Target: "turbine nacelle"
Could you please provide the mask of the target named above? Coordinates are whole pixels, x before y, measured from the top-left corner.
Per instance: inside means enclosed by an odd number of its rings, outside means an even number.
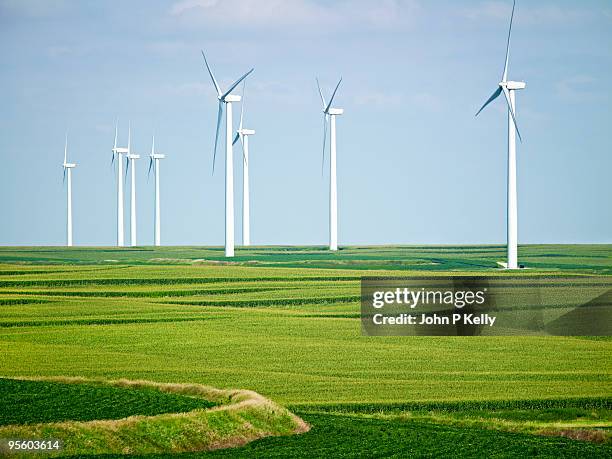
[[[509,90],[519,90],[527,88],[526,87],[526,83],[524,82],[510,81],[503,82],[503,81],[499,83],[500,87],[504,88],[504,87]]]
[[[336,108],[329,108],[325,113],[331,115],[341,115],[344,113],[344,109]]]
[[[127,158],[131,160],[140,159],[140,155],[136,154],[127,154]]]
[[[257,132],[255,131],[256,130],[243,128],[244,129],[240,129],[237,131],[240,135],[244,136],[253,135]]]
[[[118,154],[127,154],[129,153],[129,149],[124,147],[117,147],[112,149],[112,152]]]
[[[241,100],[241,96],[237,95],[229,94],[223,98],[219,97],[219,100],[221,100],[225,102],[240,102]]]
[[[71,168],[75,168],[77,165],[74,163],[64,163],[63,166],[65,169]]]
[[[149,155],[151,159],[165,159],[165,155],[164,154],[160,154],[157,153]]]

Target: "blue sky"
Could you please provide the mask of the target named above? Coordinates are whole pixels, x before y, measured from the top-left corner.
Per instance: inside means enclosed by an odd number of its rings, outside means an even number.
[[[69,159],[79,164],[74,173],[74,240],[78,245],[112,245],[115,241],[115,180],[109,164],[115,117],[120,119],[120,144],[127,141],[127,122],[132,121],[134,151],[147,155],[154,132],[157,148],[168,156],[162,164],[162,243],[222,245],[223,241],[223,167],[211,174],[216,108],[215,94],[199,53],[202,47],[223,87],[252,67],[256,68],[248,80],[245,126],[258,131],[251,141],[252,241],[256,244],[323,244],[327,242],[328,174],[321,178],[322,120],[314,77],[318,75],[328,94],[339,77],[345,77],[334,105],[346,109],[338,123],[339,238],[341,244],[503,243],[505,239],[506,179],[506,117],[501,99],[475,119],[474,114],[494,89],[501,76],[511,1],[387,0],[379,1],[253,0],[100,1],[0,0],[0,55],[1,59],[0,152],[0,245],[61,244],[65,241],[65,189],[62,184],[63,134],[69,130]],[[524,141],[518,148],[519,241],[523,243],[612,242],[612,85],[612,3],[608,1],[518,0],[508,76],[527,82],[527,90],[518,93],[517,116]],[[153,236],[153,180],[147,181],[145,160],[140,160],[138,176],[140,243],[151,244]],[[236,237],[240,241],[241,170],[236,149]]]

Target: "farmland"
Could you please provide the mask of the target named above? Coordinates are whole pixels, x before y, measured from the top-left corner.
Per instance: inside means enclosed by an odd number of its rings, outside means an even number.
[[[612,340],[603,338],[537,336],[511,337],[361,337],[359,318],[359,278],[364,275],[410,275],[481,274],[506,275],[495,264],[505,256],[503,246],[467,247],[349,247],[333,255],[320,248],[254,248],[239,251],[231,264],[224,260],[221,249],[186,247],[119,249],[0,248],[0,376],[74,376],[111,379],[142,379],[172,383],[197,383],[217,387],[253,390],[287,407],[313,425],[309,434],[260,440],[240,449],[214,454],[345,454],[376,450],[383,454],[414,452],[448,454],[444,442],[475,443],[503,455],[558,455],[559,447],[578,455],[612,454],[604,434],[611,426]],[[612,273],[612,247],[600,246],[521,246],[519,259],[530,267],[529,275],[592,275],[609,277]],[[561,430],[565,436],[578,432],[599,442],[560,438]],[[363,438],[364,446],[352,439]]]

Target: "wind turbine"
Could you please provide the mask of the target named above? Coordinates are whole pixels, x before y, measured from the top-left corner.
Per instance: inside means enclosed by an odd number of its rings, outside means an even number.
[[[242,224],[243,246],[250,246],[250,210],[249,187],[249,141],[248,137],[255,134],[255,130],[243,128],[243,119],[245,100],[244,96],[245,90],[245,84],[243,81],[243,92],[239,127],[232,143],[235,144],[240,138],[243,154],[243,195],[242,218]]]
[[[509,59],[510,41],[512,26],[516,3],[516,0],[514,0],[510,21],[508,36],[504,68],[501,81],[498,85],[499,86],[476,114],[476,116],[490,103],[503,93],[505,97],[508,108],[508,146],[507,189],[507,269],[518,269],[517,254],[517,196],[516,173],[516,134],[522,142],[522,139],[516,121],[516,108],[515,91],[524,89],[526,86],[525,82],[508,80],[507,78]]]
[[[66,245],[70,247],[73,246],[72,216],[72,169],[76,167],[76,163],[67,163],[67,134],[66,132],[65,143],[65,148],[63,166],[63,181],[65,182],[67,177],[67,234]]]
[[[323,145],[322,174],[325,154],[325,149],[327,134],[327,124],[330,123],[330,189],[329,196],[330,200],[329,237],[329,250],[334,251],[338,251],[337,222],[337,188],[336,165],[336,116],[344,114],[344,110],[339,108],[332,108],[333,101],[339,86],[342,81],[342,77],[338,82],[327,105],[317,77],[316,81],[323,107],[323,120],[324,134]]]
[[[222,92],[212,72],[205,55],[202,49],[202,55],[218,96],[218,110],[215,141],[213,157],[213,174],[214,172],[217,146],[218,142],[219,132],[224,106],[226,110],[226,133],[225,184],[225,257],[234,257],[234,205],[233,182],[233,163],[232,134],[233,130],[232,123],[232,102],[239,102],[242,97],[230,93],[255,69],[251,69],[232,84],[227,91]]]
[[[155,140],[153,135],[151,153],[149,156],[150,159],[148,173],[149,176],[152,168],[154,169],[155,181],[155,199],[154,222],[154,246],[161,246],[161,231],[160,208],[160,178],[159,171],[160,165],[159,161],[165,158],[164,154],[155,153]]]
[[[123,164],[121,155],[130,153],[129,148],[131,137],[131,126],[129,127],[128,136],[128,148],[121,147],[117,147],[117,137],[118,123],[117,121],[115,129],[114,145],[112,151],[112,161],[115,161],[115,154],[117,157],[117,234],[117,246],[124,247],[124,203],[123,180],[122,181],[123,173]]]
[[[131,241],[130,239],[131,246],[137,246],[137,232],[136,209],[136,165],[135,160],[140,159],[140,155],[131,152],[131,131],[128,138],[128,144],[126,158],[126,181],[130,165],[132,163],[131,176],[131,192],[130,215],[130,223]]]

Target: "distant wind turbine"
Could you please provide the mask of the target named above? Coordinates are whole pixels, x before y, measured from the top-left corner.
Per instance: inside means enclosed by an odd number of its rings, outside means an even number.
[[[503,93],[508,107],[508,146],[507,189],[507,262],[506,267],[509,269],[518,269],[517,254],[517,196],[516,173],[516,134],[522,142],[522,139],[516,121],[516,110],[515,91],[526,88],[525,82],[509,81],[507,79],[509,59],[510,41],[512,26],[516,3],[516,0],[514,0],[510,21],[507,43],[504,68],[501,81],[497,88],[476,114],[476,116],[490,103]]]
[[[154,221],[154,246],[161,246],[161,217],[160,210],[161,212],[160,199],[160,160],[165,158],[164,154],[155,153],[155,139],[153,135],[151,153],[149,156],[150,160],[149,164],[148,175],[150,174],[152,167],[154,171],[155,181],[155,198]]]
[[[112,163],[117,155],[117,246],[122,247],[125,245],[124,240],[124,206],[123,175],[123,164],[121,155],[125,154],[129,154],[129,148],[117,147],[117,142],[118,120],[116,123],[115,130],[114,145],[112,151]],[[131,139],[131,125],[128,131],[128,147]]]
[[[232,102],[239,102],[242,97],[230,94],[254,69],[250,70],[233,83],[226,92],[222,92],[213,74],[203,51],[202,52],[206,67],[216,90],[218,97],[218,110],[214,150],[213,155],[213,174],[214,172],[217,146],[218,142],[219,132],[224,106],[226,109],[226,133],[225,184],[225,257],[234,257],[234,203],[233,176],[232,121]]]
[[[131,174],[131,192],[130,215],[130,226],[131,238],[130,242],[131,246],[137,246],[137,228],[136,205],[136,165],[135,160],[140,159],[140,155],[132,153],[131,148],[131,128],[130,130],[128,140],[128,144],[126,158],[126,181],[130,166],[130,164],[132,165]]]
[[[63,166],[63,180],[65,183],[67,178],[67,232],[66,245],[70,247],[73,246],[73,239],[72,216],[72,169],[76,167],[76,163],[67,163],[67,134],[66,132],[65,143],[65,148]]]
[[[338,251],[337,220],[337,188],[336,165],[336,116],[344,114],[344,109],[332,108],[332,104],[337,91],[342,81],[342,77],[338,82],[327,105],[317,77],[316,81],[323,107],[323,125],[324,129],[323,144],[322,173],[323,173],[323,167],[327,134],[327,124],[330,123],[330,190],[329,194],[330,202],[329,213],[330,211],[329,226],[329,249],[332,251]]]
[[[244,96],[245,90],[245,82],[243,82],[243,92],[239,127],[232,143],[233,145],[239,140],[241,141],[243,156],[243,195],[242,218],[242,224],[243,246],[250,246],[250,218],[249,173],[249,136],[255,134],[255,130],[243,128],[243,120],[245,100]]]

